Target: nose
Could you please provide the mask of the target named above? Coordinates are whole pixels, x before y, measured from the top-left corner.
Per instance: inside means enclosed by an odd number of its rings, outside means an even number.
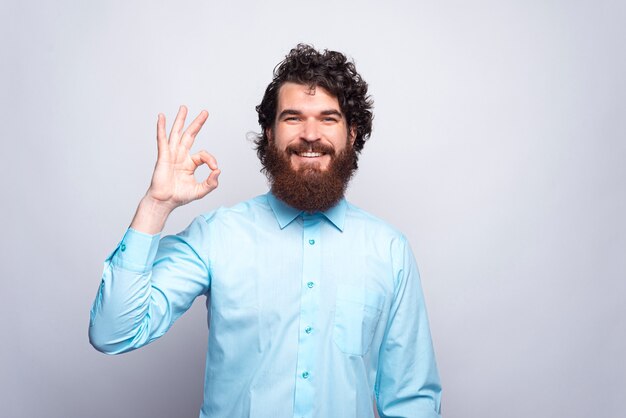
[[[314,142],[319,140],[320,138],[319,126],[316,120],[307,120],[302,126],[301,139],[302,139],[308,142]]]

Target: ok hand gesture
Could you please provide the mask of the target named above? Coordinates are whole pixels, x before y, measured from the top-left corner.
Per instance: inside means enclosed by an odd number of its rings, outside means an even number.
[[[157,132],[158,158],[147,195],[159,203],[169,207],[172,209],[190,202],[204,197],[218,186],[218,178],[220,173],[215,158],[207,152],[203,150],[191,155],[190,149],[198,133],[209,116],[204,109],[183,132],[187,110],[186,106],[181,106],[175,120],[168,139],[166,135],[165,115],[158,114]],[[195,171],[201,164],[206,164],[212,171],[208,177],[202,182],[197,182],[194,175]]]
[[[160,231],[172,210],[189,202],[202,198],[218,186],[218,179],[220,172],[215,158],[207,152],[203,150],[191,155],[190,150],[197,135],[208,117],[208,112],[203,110],[183,132],[187,110],[186,106],[181,106],[176,117],[168,139],[166,132],[166,123],[164,114],[158,114],[157,134],[158,157],[149,189],[140,204],[131,225],[135,229],[148,233],[155,233]],[[202,182],[196,181],[194,174],[197,168],[205,163],[211,170],[210,175]]]

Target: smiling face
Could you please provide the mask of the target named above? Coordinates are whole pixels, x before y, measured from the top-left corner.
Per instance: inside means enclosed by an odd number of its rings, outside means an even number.
[[[311,169],[317,171],[326,171],[337,154],[341,153],[354,142],[354,135],[352,131],[349,136],[345,117],[341,111],[337,98],[328,93],[325,89],[286,81],[279,89],[276,118],[269,136],[271,144],[288,157],[293,170]]]
[[[356,169],[356,153],[353,146],[354,134],[349,134],[345,118],[340,109],[337,99],[319,86],[311,88],[305,85],[288,82],[280,87],[275,121],[267,132],[269,142],[264,159],[264,169],[271,184],[271,189],[275,196],[295,208],[309,212],[324,211],[337,204],[343,196],[350,179]]]

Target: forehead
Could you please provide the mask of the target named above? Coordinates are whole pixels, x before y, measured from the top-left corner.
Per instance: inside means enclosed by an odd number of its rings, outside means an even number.
[[[278,102],[277,107],[278,113],[286,109],[290,109],[302,111],[316,111],[335,110],[340,112],[340,108],[337,97],[332,94],[322,87],[318,86],[312,86],[290,82],[286,82],[280,88],[278,94]]]

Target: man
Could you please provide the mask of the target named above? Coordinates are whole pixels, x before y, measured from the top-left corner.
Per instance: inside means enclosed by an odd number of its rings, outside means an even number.
[[[220,172],[214,158],[204,150],[190,156],[189,150],[208,115],[205,110],[183,131],[187,110],[181,106],[168,139],[163,115],[159,115],[157,126],[158,159],[150,186],[120,244],[106,262],[102,282],[92,308],[89,334],[91,343],[99,350],[112,355],[138,348],[163,335],[200,294],[208,296],[209,336],[203,405],[199,417],[374,417],[374,401],[381,417],[440,417],[440,387],[418,272],[405,236],[343,199],[346,187],[357,166],[357,158],[371,132],[372,106],[365,83],[345,56],[335,51],[318,52],[310,46],[298,45],[274,71],[274,77],[257,109],[262,132],[256,142],[258,154],[271,185],[271,192],[230,208],[221,208],[196,218],[186,230],[175,236],[158,237],[168,216],[176,207],[203,197],[217,187]],[[205,181],[197,183],[193,171],[205,163],[212,171]]]

